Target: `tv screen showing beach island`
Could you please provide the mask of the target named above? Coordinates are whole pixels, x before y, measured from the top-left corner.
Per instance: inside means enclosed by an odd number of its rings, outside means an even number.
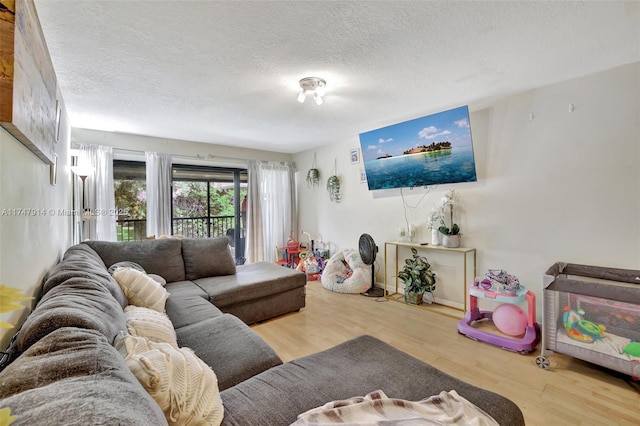
[[[370,190],[375,190],[433,185],[449,183],[477,181],[469,118],[468,105],[363,133],[359,135],[367,182]]]

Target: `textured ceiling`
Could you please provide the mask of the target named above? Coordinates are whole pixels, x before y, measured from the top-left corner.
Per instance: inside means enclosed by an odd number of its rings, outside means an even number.
[[[72,126],[293,153],[357,137],[359,133],[465,104],[477,106],[503,96],[640,60],[640,4],[636,2],[545,1],[523,2],[385,1],[381,2],[203,1],[103,1],[35,0],[38,12]],[[325,104],[318,106],[309,98],[303,105],[296,101],[299,78],[316,75],[327,80]]]

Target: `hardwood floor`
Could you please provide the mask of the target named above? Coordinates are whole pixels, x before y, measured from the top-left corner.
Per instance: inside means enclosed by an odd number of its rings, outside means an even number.
[[[640,386],[591,364],[560,354],[550,354],[551,370],[542,370],[535,365],[535,358],[540,354],[539,350],[528,355],[513,353],[482,342],[477,342],[458,334],[456,319],[397,302],[354,295],[336,294],[324,289],[319,282],[308,282],[306,306],[299,312],[280,317],[252,327],[286,361],[320,351],[362,334],[372,335],[460,379],[510,398],[523,412],[527,425],[640,425]]]

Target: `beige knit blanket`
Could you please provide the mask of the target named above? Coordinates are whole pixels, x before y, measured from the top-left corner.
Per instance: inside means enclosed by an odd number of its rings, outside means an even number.
[[[470,426],[494,426],[499,424],[482,410],[453,391],[440,393],[418,402],[389,398],[379,390],[362,397],[356,397],[346,400],[329,402],[323,406],[308,411],[298,416],[298,420],[290,426],[322,425],[383,426],[457,425]]]

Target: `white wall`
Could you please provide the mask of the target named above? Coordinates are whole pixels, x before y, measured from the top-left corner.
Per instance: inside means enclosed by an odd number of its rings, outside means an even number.
[[[408,222],[418,227],[417,242],[430,241],[426,227],[426,218],[432,207],[446,190],[455,188],[462,206],[455,212],[463,233],[462,246],[477,248],[477,275],[483,275],[487,268],[502,268],[515,275],[536,293],[538,309],[541,305],[542,274],[556,261],[562,261],[625,268],[640,269],[640,63],[635,63],[588,76],[540,88],[493,102],[489,105],[470,105],[472,133],[478,178],[478,182],[442,186],[433,189],[423,197],[425,189],[404,190],[407,208]],[[293,156],[300,172],[300,229],[332,242],[334,248],[356,247],[360,233],[371,233],[382,251],[385,241],[398,240],[398,229],[405,224],[403,202],[399,190],[376,195],[359,182],[359,171],[364,164],[350,165],[349,150],[360,146],[357,134],[350,139]],[[343,188],[343,201],[339,204],[329,202],[325,185],[336,157]],[[308,188],[304,181],[306,171],[310,168],[315,151],[323,181],[319,188]],[[377,281],[384,280],[383,272],[378,272]],[[438,111],[425,111],[425,116]],[[569,112],[571,102],[576,109]]]
[[[24,296],[36,296],[46,272],[58,262],[66,249],[72,244],[72,229],[71,216],[60,214],[59,210],[69,211],[71,207],[71,179],[68,154],[70,129],[63,109],[61,120],[61,133],[60,140],[55,146],[58,157],[57,185],[50,185],[50,167],[37,157],[3,128],[0,128],[0,242],[0,284],[19,289]],[[0,321],[16,325],[21,324],[31,310],[27,309],[0,314]],[[9,329],[0,329],[0,348],[6,348],[15,330]],[[38,214],[34,216],[17,213],[13,209],[38,209]],[[32,305],[29,301],[20,303],[28,307]]]

